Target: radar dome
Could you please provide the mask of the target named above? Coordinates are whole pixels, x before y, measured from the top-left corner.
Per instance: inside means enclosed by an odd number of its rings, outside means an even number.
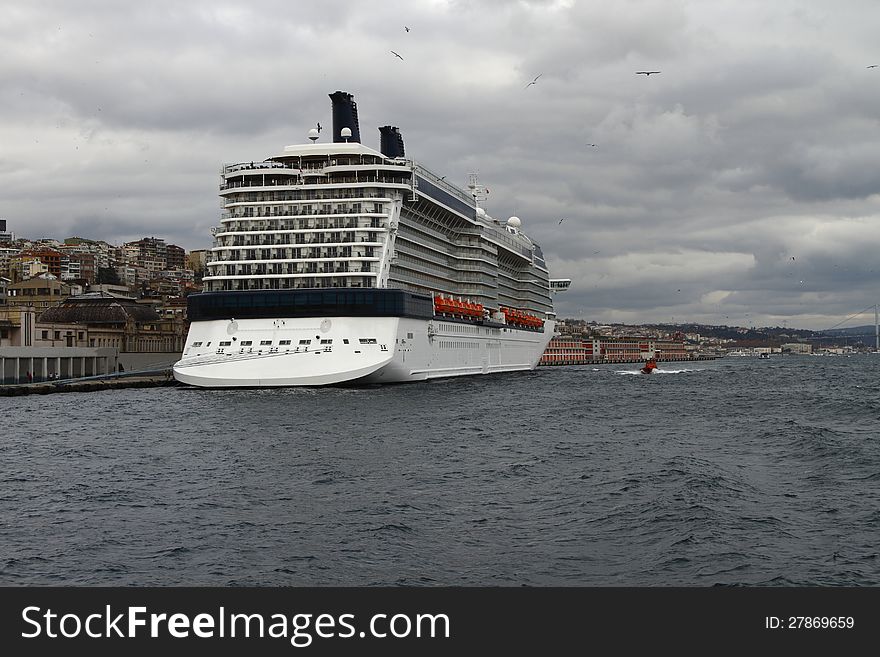
[[[308,134],[308,138],[314,142],[315,141],[319,138],[319,134],[317,128],[313,128],[309,130]]]
[[[507,220],[507,225],[514,228],[519,228],[521,225],[521,221],[518,217],[514,216],[512,216]]]
[[[352,135],[352,130],[348,127],[343,127],[340,131],[340,136],[343,138],[347,139],[351,137]]]

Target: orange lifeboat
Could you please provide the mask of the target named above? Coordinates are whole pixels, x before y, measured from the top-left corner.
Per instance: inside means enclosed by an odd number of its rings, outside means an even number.
[[[484,307],[480,304],[475,303],[468,301],[438,295],[434,297],[434,310],[436,314],[443,314],[457,317],[473,319],[482,319],[484,315]]]
[[[520,326],[530,328],[539,329],[543,328],[544,321],[536,316],[517,309],[502,307],[500,309],[505,316],[507,323],[514,326]]]

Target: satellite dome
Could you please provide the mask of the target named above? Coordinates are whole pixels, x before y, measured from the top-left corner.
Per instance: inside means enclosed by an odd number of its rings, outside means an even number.
[[[340,131],[340,136],[343,138],[347,139],[351,137],[352,135],[352,131],[351,129],[347,127],[343,127]]]
[[[309,130],[308,134],[308,138],[314,142],[315,141],[319,138],[319,134],[317,128],[313,128]]]
[[[521,221],[518,217],[514,216],[512,216],[507,220],[507,225],[514,228],[519,228],[521,225]]]

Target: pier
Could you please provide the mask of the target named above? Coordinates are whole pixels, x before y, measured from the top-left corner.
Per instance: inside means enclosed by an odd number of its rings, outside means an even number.
[[[171,369],[115,374],[63,380],[42,381],[37,383],[17,384],[0,386],[0,397],[7,397],[36,394],[40,395],[69,392],[89,392],[130,388],[139,388],[181,385],[174,379]]]

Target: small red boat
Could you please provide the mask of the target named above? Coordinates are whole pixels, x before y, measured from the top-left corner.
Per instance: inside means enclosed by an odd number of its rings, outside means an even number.
[[[643,368],[639,371],[644,374],[651,374],[657,366],[655,359],[649,359],[645,364]]]

